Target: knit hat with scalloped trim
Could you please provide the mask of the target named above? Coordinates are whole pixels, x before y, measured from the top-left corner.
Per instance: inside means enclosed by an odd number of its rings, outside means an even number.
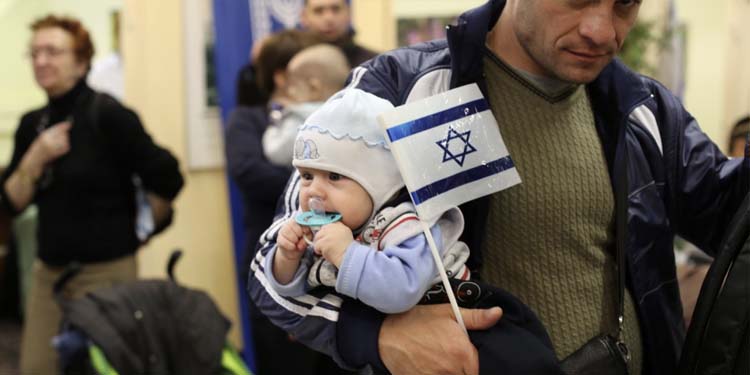
[[[376,118],[380,114],[395,108],[390,102],[359,89],[350,88],[341,91],[334,95],[317,110],[309,116],[299,130],[294,148],[293,166],[311,168],[338,173],[352,179],[361,185],[369,194],[373,202],[373,215],[379,211],[386,202],[405,186],[389,147],[384,137],[384,132]]]

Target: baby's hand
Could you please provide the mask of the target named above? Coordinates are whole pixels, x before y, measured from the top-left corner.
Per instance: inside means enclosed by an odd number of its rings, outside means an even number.
[[[299,260],[303,255],[307,245],[303,237],[306,235],[311,236],[310,228],[301,226],[293,218],[286,221],[282,227],[277,237],[277,246],[280,254],[289,260]]]
[[[346,250],[353,240],[353,235],[350,228],[340,222],[336,222],[324,226],[316,233],[314,244],[314,249],[316,253],[320,254],[327,260],[339,268]]]

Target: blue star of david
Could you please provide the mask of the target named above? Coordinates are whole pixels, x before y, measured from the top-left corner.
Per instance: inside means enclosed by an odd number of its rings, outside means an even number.
[[[442,161],[445,162],[451,160],[455,161],[462,168],[466,155],[478,150],[471,144],[469,142],[471,131],[460,133],[450,127],[446,138],[438,141],[436,143],[444,152]],[[459,139],[464,142],[463,152],[455,154],[450,150],[450,142],[455,139]]]

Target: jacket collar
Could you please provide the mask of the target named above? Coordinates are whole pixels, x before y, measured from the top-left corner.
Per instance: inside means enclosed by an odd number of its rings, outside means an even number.
[[[641,76],[627,67],[623,62],[616,58],[604,68],[598,77],[592,82],[587,85],[587,89],[590,94],[592,104],[594,108],[607,108],[611,113],[607,117],[613,120],[618,119],[623,119],[628,116],[635,108],[638,105],[651,95],[651,93]],[[616,122],[611,125],[620,125]]]
[[[447,39],[451,56],[451,66],[452,70],[451,87],[458,87],[473,82],[482,82],[483,69],[482,71],[483,51],[487,34],[497,21],[505,5],[505,0],[491,0],[486,3],[462,14],[457,20],[456,25],[449,25],[447,32]]]
[[[451,64],[452,72],[451,87],[457,87],[474,82],[479,82],[481,88],[485,91],[483,76],[483,51],[487,34],[497,21],[506,3],[506,0],[490,0],[486,3],[464,13],[457,19],[456,25],[449,26],[447,33],[447,38],[451,56]],[[607,109],[606,119],[613,120],[612,125],[616,126],[633,110],[635,106],[649,96],[650,92],[639,75],[625,66],[618,58],[607,65],[596,79],[587,85],[595,109]]]

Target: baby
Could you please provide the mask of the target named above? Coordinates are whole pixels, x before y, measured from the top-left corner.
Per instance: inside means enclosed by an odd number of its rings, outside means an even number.
[[[293,164],[300,174],[299,202],[304,215],[285,221],[277,236],[277,247],[269,252],[265,258],[264,273],[278,295],[290,297],[301,296],[314,287],[330,287],[342,294],[358,300],[382,312],[391,314],[406,311],[420,302],[444,302],[442,287],[428,244],[395,162],[376,119],[377,115],[394,108],[389,102],[358,89],[345,89],[335,95],[308,118],[300,129],[295,143]],[[428,224],[463,307],[487,308],[500,305],[506,312],[499,323],[487,331],[471,332],[471,338],[480,355],[480,371],[484,373],[541,374],[558,374],[557,361],[545,330],[532,312],[516,298],[497,288],[472,281],[465,263],[470,251],[459,239],[465,225],[460,210],[455,206]],[[309,226],[298,224],[311,214],[311,209],[321,216],[340,220],[321,226],[315,234]]]
[[[286,105],[278,112],[278,118],[271,118],[271,123],[264,132],[262,141],[265,156],[274,164],[282,166],[289,166],[292,161],[292,151],[298,128],[310,114],[322,105],[324,101],[342,88],[350,69],[345,56],[337,47],[326,44],[318,44],[304,49],[296,54],[289,62],[286,71]]]

